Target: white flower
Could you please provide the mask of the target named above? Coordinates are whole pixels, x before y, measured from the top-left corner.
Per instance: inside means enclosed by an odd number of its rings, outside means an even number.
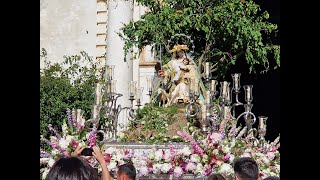
[[[185,156],[189,156],[191,153],[191,151],[189,147],[187,146],[185,147],[179,151],[179,152]]]
[[[190,157],[191,162],[198,163],[200,162],[200,158],[199,155],[195,154],[192,154]]]
[[[154,164],[153,167],[153,173],[156,174],[160,174],[160,169],[161,171],[162,164],[156,163],[158,164]]]
[[[268,164],[269,164],[270,160],[265,156],[263,157],[262,158],[263,163]]]
[[[122,139],[126,136],[125,135],[123,132],[119,132],[118,135],[119,138]]]
[[[232,174],[233,168],[230,164],[224,163],[220,166],[220,170],[217,172],[222,174],[231,175]]]
[[[165,162],[170,162],[171,161],[171,157],[170,152],[165,152],[164,158],[165,160]]]
[[[278,172],[279,170],[280,172],[280,166],[281,165],[277,164],[275,166]]]
[[[42,180],[45,180],[48,173],[50,169],[45,169],[45,170],[42,174]]]
[[[70,143],[63,138],[62,137],[59,141],[59,146],[63,149],[67,149],[67,148],[69,144]]]
[[[114,147],[110,147],[106,149],[105,152],[107,154],[114,154],[112,153],[116,152],[117,149],[113,148]]]
[[[196,172],[197,174],[201,174],[201,173],[204,169],[203,165],[200,163],[198,163],[196,167]]]
[[[168,172],[172,167],[173,166],[169,163],[164,163],[161,168],[161,171],[164,173],[168,173]]]
[[[209,160],[209,156],[205,154],[202,156],[202,162],[207,163]]]
[[[228,154],[231,152],[231,148],[227,146],[223,146],[222,151]]]
[[[233,154],[230,154],[229,162],[232,163],[234,161],[235,157]]]
[[[149,174],[148,169],[146,166],[144,166],[140,168],[139,167],[138,171],[140,175],[145,176]]]
[[[70,144],[73,138],[73,136],[67,135],[66,138],[66,142],[67,140],[68,144]]]
[[[55,160],[54,159],[50,159],[48,162],[48,166],[51,167],[52,167],[55,162]]]
[[[67,124],[64,122],[62,126],[63,137],[67,136],[66,135],[67,128]]]
[[[51,151],[52,156],[54,156],[58,154],[59,154],[58,150],[55,149]]]
[[[197,168],[195,164],[193,163],[188,163],[186,167],[186,170],[192,172],[194,172],[196,169]]]
[[[181,167],[178,166],[174,168],[174,176],[176,177],[180,177],[183,173],[183,171]]]
[[[156,161],[160,161],[162,158],[163,154],[162,150],[157,150],[155,153],[155,159]]]
[[[152,151],[149,153],[149,157],[152,161],[155,157],[155,155],[154,151]]]
[[[115,161],[111,161],[107,167],[110,171],[112,171],[116,168],[117,164]]]

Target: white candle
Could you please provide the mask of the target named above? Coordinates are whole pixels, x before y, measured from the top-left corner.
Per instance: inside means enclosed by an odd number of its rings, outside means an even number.
[[[148,77],[147,81],[148,83],[148,91],[152,91],[152,77]]]
[[[264,118],[260,118],[260,129],[263,129],[264,127]]]
[[[101,90],[100,92],[101,88],[100,89],[101,85],[98,83],[97,82],[96,87],[95,91],[96,89],[95,94],[95,104],[99,105],[100,104],[101,94]]]
[[[207,116],[206,112],[206,108],[205,107],[201,108],[203,109],[202,118],[202,119],[206,119],[206,114]]]
[[[223,88],[222,93],[223,97],[226,97],[227,89],[227,83],[229,82],[225,81],[223,83]]]
[[[210,91],[206,91],[206,102],[209,106],[210,102]]]
[[[217,81],[215,80],[211,80],[211,91],[214,92],[216,91],[216,87]]]
[[[107,75],[108,73],[108,80],[112,80],[112,73],[113,75],[112,70],[113,72],[112,66],[108,66]]]
[[[129,89],[130,95],[130,96],[134,96],[134,81],[130,81]]]
[[[207,78],[209,78],[209,74],[210,68],[209,62],[206,62],[206,66],[205,73]]]
[[[197,96],[198,94],[198,82],[196,80],[194,83],[194,92]]]
[[[238,90],[239,86],[239,74],[235,73],[237,74],[234,74],[235,84],[235,89]]]
[[[77,109],[76,120],[78,123],[80,121],[81,115],[81,109]]]
[[[141,88],[138,88],[137,91],[137,99],[136,97],[137,101],[139,99],[140,101],[141,97]]]
[[[115,93],[116,91],[116,80],[111,80],[111,93]]]
[[[248,86],[247,91],[247,101],[250,101],[251,97],[251,90]]]

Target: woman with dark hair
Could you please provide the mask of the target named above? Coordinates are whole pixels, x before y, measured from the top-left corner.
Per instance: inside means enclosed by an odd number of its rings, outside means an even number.
[[[100,179],[97,172],[89,163],[82,159],[78,157],[63,157],[58,160],[55,163],[50,170],[46,178],[46,180],[96,180]]]

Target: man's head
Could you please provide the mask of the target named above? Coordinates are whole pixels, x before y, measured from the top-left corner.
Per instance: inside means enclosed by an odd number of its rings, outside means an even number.
[[[247,157],[243,157],[236,160],[235,159],[234,165],[234,169],[235,175],[237,180],[257,180],[259,176],[259,171],[257,163],[251,158]]]
[[[120,166],[119,167],[117,173],[117,179],[120,180],[136,180],[136,170],[134,166],[130,163],[126,163],[128,164],[124,164]]]

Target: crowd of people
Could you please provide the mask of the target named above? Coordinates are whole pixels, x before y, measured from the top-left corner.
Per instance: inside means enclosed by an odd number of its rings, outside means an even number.
[[[110,173],[107,168],[107,164],[101,151],[98,147],[92,147],[93,151],[92,154],[98,162],[102,169],[101,176],[99,175],[97,170],[92,167],[87,161],[83,159],[81,153],[84,148],[79,145],[72,154],[71,157],[62,157],[54,163],[47,176],[45,180],[113,180],[114,178]],[[259,169],[256,161],[251,158],[247,157],[243,157],[238,159],[234,160],[234,168],[235,180],[259,180]],[[118,167],[116,174],[116,180],[136,180],[136,169],[132,163],[127,163]],[[208,176],[207,180],[226,180],[226,178],[220,174],[212,174]],[[280,177],[271,176],[264,179],[266,180],[280,180]]]

